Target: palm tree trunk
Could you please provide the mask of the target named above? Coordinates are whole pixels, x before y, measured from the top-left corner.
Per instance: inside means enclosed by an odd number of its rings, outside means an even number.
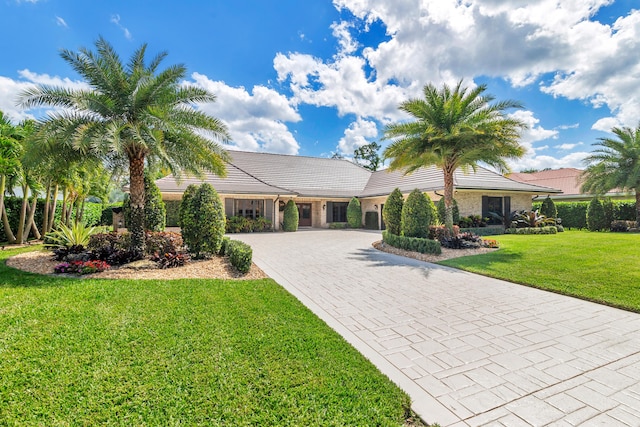
[[[45,192],[45,205],[43,211],[43,220],[41,228],[43,234],[47,233],[47,229],[49,222],[50,197],[51,189],[52,191],[51,185],[51,181],[49,180],[46,187]]]
[[[57,200],[59,188],[59,184],[56,184],[54,188],[53,195],[53,201],[51,207],[51,209],[49,215],[49,222],[45,231],[45,233],[49,232],[53,229],[55,218],[55,214],[57,206]]]
[[[131,250],[137,257],[142,258],[144,255],[145,245],[144,222],[144,154],[137,157],[129,157],[130,183],[130,223],[126,226],[131,234]]]
[[[9,244],[12,244],[16,242],[16,239],[12,232],[8,219],[4,202],[5,197],[6,181],[6,176],[3,174],[0,178],[0,208],[1,210],[0,215],[2,218],[3,225],[4,227],[5,235]]]
[[[448,166],[443,167],[444,183],[444,190],[445,212],[445,224],[446,228],[451,235],[453,235],[453,211],[454,203],[453,205],[454,181],[454,169]]]
[[[19,221],[18,226],[16,237],[17,242],[21,244],[25,243],[26,238],[25,234],[26,216],[28,204],[28,200],[29,186],[25,183],[22,188],[23,192],[22,202]]]
[[[26,235],[25,240],[27,240],[30,231],[33,231],[33,234],[36,239],[40,239],[41,235],[35,223],[34,219],[36,210],[37,200],[37,194],[34,194],[32,204],[28,212],[27,224],[26,227]]]

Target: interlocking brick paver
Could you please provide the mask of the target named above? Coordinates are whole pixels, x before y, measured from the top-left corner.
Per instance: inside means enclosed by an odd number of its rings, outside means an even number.
[[[640,315],[564,296],[376,251],[370,244],[381,237],[379,233],[353,230],[308,230],[295,233],[263,233],[233,236],[252,245],[255,263],[325,321],[411,395],[414,409],[429,422],[438,422],[442,427],[544,425],[609,425],[640,426]]]

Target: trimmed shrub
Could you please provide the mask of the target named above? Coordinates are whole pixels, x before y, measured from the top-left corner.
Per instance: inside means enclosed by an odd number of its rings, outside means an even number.
[[[231,240],[227,243],[225,251],[229,258],[230,263],[241,273],[246,273],[250,270],[252,263],[252,247],[243,242],[235,240]]]
[[[586,228],[586,215],[588,204],[590,202],[557,202],[556,206],[558,213],[558,218],[561,219],[563,227],[571,229],[574,228],[581,229]]]
[[[510,228],[505,230],[505,234],[529,235],[544,234],[556,234],[557,230],[556,226],[546,226],[544,227],[532,227],[514,228]]]
[[[445,202],[444,197],[441,197],[439,201],[437,202],[436,207],[438,218],[441,224],[445,224]],[[459,208],[456,200],[454,198],[453,203],[453,223],[458,224],[460,220]]]
[[[594,197],[589,204],[587,211],[587,228],[591,231],[598,231],[605,230],[609,229],[610,223],[608,225],[606,222],[606,218],[604,208],[601,201],[596,197]]]
[[[501,226],[486,226],[488,227],[468,228],[460,228],[459,231],[462,232],[469,232],[481,236],[485,236],[498,235],[505,234],[505,228]]]
[[[157,253],[161,254],[170,253],[174,254],[179,252],[183,245],[183,240],[180,233],[168,232],[152,232],[148,231],[145,233],[146,253],[153,255]]]
[[[283,216],[283,230],[286,232],[293,232],[297,231],[299,222],[299,214],[297,206],[293,200],[289,200],[285,206]]]
[[[179,200],[167,200],[169,201],[164,201],[166,213],[166,227],[179,227],[179,216],[181,201]]]
[[[233,216],[226,218],[226,233],[239,233],[256,232],[269,231],[272,229],[272,225],[271,221],[263,217],[259,217],[255,219],[246,218],[241,216]]]
[[[329,229],[346,229],[348,226],[348,224],[346,223],[334,222],[329,224]]]
[[[397,187],[388,197],[384,205],[382,214],[386,229],[392,234],[400,236],[401,232],[401,222],[404,199],[402,194]]]
[[[429,239],[441,241],[444,237],[450,234],[447,228],[443,225],[435,226],[433,225],[429,227]],[[453,236],[457,235],[460,231],[460,228],[456,225],[454,225],[453,230]]]
[[[614,219],[619,220],[636,221],[636,216],[637,214],[635,201],[614,201]]]
[[[185,221],[192,221],[193,214],[190,208],[193,199],[198,189],[198,186],[194,184],[190,184],[185,190],[182,196],[181,204],[180,204],[178,212],[179,214],[179,218],[178,225],[183,229]],[[184,236],[184,230],[183,232],[183,238]]]
[[[231,240],[228,236],[224,236],[222,242],[218,255],[223,256],[225,256],[227,253],[227,248]]]
[[[542,203],[540,209],[540,213],[546,217],[548,218],[552,218],[554,219],[558,217],[558,213],[555,204],[551,198],[548,195],[545,200]]]
[[[433,214],[435,209],[433,204],[427,196],[419,190],[415,188],[409,195],[402,209],[401,225],[402,235],[408,237],[428,238],[429,234],[429,227],[433,220]]]
[[[401,249],[428,254],[441,254],[441,244],[437,241],[423,238],[419,238],[400,236],[391,233],[387,230],[382,232],[383,238],[383,242],[391,246]]]
[[[355,196],[350,201],[347,207],[347,222],[350,228],[362,228],[362,211],[360,202]]]
[[[605,227],[603,230],[609,228],[611,224],[615,219],[614,212],[615,214],[615,209],[612,201],[610,197],[608,197],[602,200],[602,204],[604,212],[604,218],[605,216],[604,223]]]
[[[472,215],[465,217],[461,217],[458,222],[459,228],[478,228],[487,226],[487,221],[479,215]]]
[[[378,220],[378,212],[371,211],[365,213],[365,221],[364,228],[366,229],[373,230],[377,230],[379,229]]]
[[[183,240],[189,251],[196,259],[213,255],[219,252],[225,230],[225,217],[223,205],[215,189],[209,183],[204,183],[198,187],[197,191],[188,200],[188,204],[183,201],[184,209],[181,209],[185,216],[181,218]]]

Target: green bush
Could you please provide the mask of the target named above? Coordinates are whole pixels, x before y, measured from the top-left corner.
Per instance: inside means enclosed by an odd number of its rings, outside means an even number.
[[[191,209],[191,204],[193,199],[195,195],[198,190],[198,186],[194,184],[190,184],[185,190],[182,197],[178,212],[179,216],[178,219],[178,223],[181,228],[184,228],[185,221],[189,222],[193,220],[193,213]],[[183,232],[184,235],[184,229]]]
[[[433,214],[435,209],[430,199],[423,193],[419,190],[415,188],[409,195],[402,209],[401,225],[402,235],[408,237],[428,238],[429,234],[429,227],[432,223],[433,219]]]
[[[637,221],[637,216],[635,200],[631,201],[614,201],[614,219],[618,220]]]
[[[544,227],[530,227],[514,228],[510,228],[505,230],[505,234],[529,235],[544,234],[556,234],[558,231],[556,226],[546,226]]]
[[[180,212],[185,215],[181,217],[182,233],[184,242],[190,252],[194,258],[200,258],[213,255],[219,252],[225,230],[225,217],[223,205],[215,189],[209,183],[204,183],[198,187],[195,193],[189,195],[185,201],[183,198],[183,207]]]
[[[347,222],[350,228],[362,228],[362,211],[361,207],[360,202],[355,196],[350,201],[347,207]]]
[[[106,226],[111,226],[113,223],[113,214],[112,209],[118,207],[122,207],[122,202],[116,202],[118,203],[107,204],[109,205],[102,206],[102,208],[99,225]]]
[[[558,217],[558,213],[555,204],[552,199],[548,196],[547,197],[542,203],[540,209],[540,213],[546,217],[549,218],[554,218],[554,219]]]
[[[179,212],[181,201],[179,200],[167,200],[169,201],[164,201],[166,213],[166,227],[179,227]]]
[[[230,240],[226,246],[225,251],[229,258],[230,263],[240,272],[244,274],[250,270],[252,263],[252,248],[247,244],[243,242],[234,240]]]
[[[348,223],[334,222],[333,223],[329,223],[329,229],[345,229],[348,227]]]
[[[259,217],[255,219],[247,218],[240,216],[231,216],[226,219],[226,233],[239,233],[256,232],[269,231],[272,229],[272,225],[271,221],[263,217]]]
[[[397,235],[401,235],[401,222],[404,199],[402,194],[398,188],[395,188],[387,199],[384,205],[382,214],[386,229],[392,234]]]
[[[365,212],[365,221],[364,228],[366,229],[373,230],[377,230],[379,229],[378,220],[378,212],[369,211],[371,212]]]
[[[297,231],[298,227],[299,219],[299,214],[297,206],[293,200],[289,200],[286,205],[284,210],[283,217],[283,230],[287,232],[293,232]]]
[[[609,229],[610,225],[615,219],[615,208],[613,203],[610,197],[608,197],[602,200],[602,204],[604,211],[604,216],[605,218],[603,223],[605,227],[602,229]]]
[[[479,236],[483,236],[500,235],[505,233],[505,228],[501,226],[489,226],[485,227],[460,228],[461,233],[467,232],[468,233],[472,233]]]
[[[589,204],[587,211],[587,228],[591,231],[595,231],[608,230],[611,225],[606,223],[606,217],[604,208],[601,201],[596,197],[594,197]]]
[[[445,202],[444,197],[441,197],[439,201],[437,202],[436,207],[439,222],[443,224],[445,223]],[[459,210],[457,201],[454,198],[453,203],[453,223],[458,224],[460,220]]]
[[[588,204],[588,202],[557,202],[556,206],[558,214],[557,218],[561,219],[561,224],[566,228],[572,229],[574,228],[581,229],[586,228],[586,215]]]
[[[228,236],[224,236],[222,242],[218,255],[223,256],[227,255],[227,249],[229,244],[231,240]]]
[[[399,236],[391,233],[386,229],[383,233],[383,242],[389,245],[400,249],[422,253],[429,254],[441,254],[441,246],[439,241],[422,238]]]
[[[145,230],[154,231],[162,231],[165,229],[166,221],[166,211],[164,203],[161,196],[160,190],[152,179],[145,175],[144,178],[144,198],[145,202],[144,207],[144,212],[145,216],[144,223]],[[130,194],[126,194],[123,203],[123,211],[125,220],[125,224],[131,224]]]

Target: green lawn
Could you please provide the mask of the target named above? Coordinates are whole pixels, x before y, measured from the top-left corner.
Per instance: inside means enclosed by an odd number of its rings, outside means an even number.
[[[500,250],[492,253],[443,261],[440,264],[557,292],[630,310],[640,312],[640,234],[576,231],[568,231],[554,235],[513,235],[493,236],[500,244]]]
[[[160,281],[88,280],[53,278],[23,273],[5,266],[4,259],[17,250],[0,253],[0,425],[151,425],[298,426],[402,425],[409,410],[410,398],[338,335],[272,280],[243,281],[197,280]]]

